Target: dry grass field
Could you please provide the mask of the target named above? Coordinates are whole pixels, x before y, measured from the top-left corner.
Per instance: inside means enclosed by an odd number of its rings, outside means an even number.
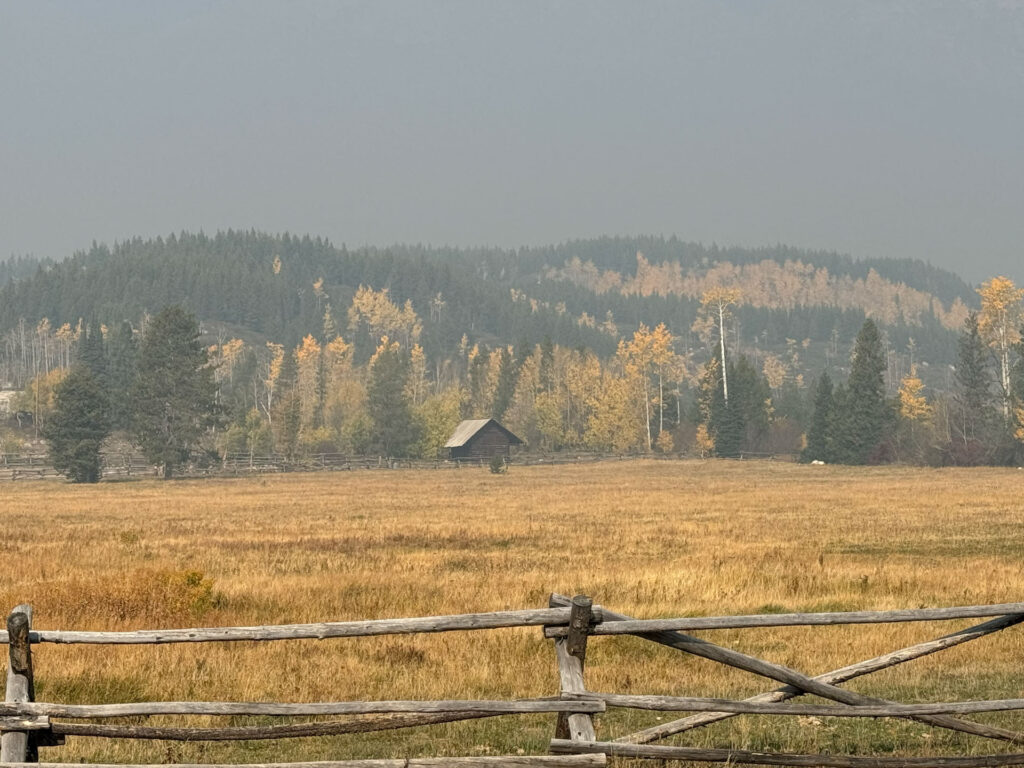
[[[697,461],[612,463],[574,467],[516,467],[501,477],[484,470],[361,472],[200,481],[115,483],[89,487],[47,483],[0,486],[0,604],[33,603],[37,628],[118,629],[277,623],[438,614],[545,606],[549,591],[590,594],[598,603],[641,617],[803,610],[878,609],[1024,600],[1024,471],[854,468]],[[190,699],[299,701],[392,698],[488,698],[553,695],[558,689],[553,650],[537,628],[439,635],[290,642],[106,647],[36,646],[37,699],[72,703]],[[129,743],[69,737],[67,746],[45,750],[44,760],[242,761],[545,751],[555,716],[500,718],[378,734],[270,742],[213,744]],[[1001,745],[901,721],[809,720],[746,716],[677,737],[670,743],[800,751],[919,754],[999,752]],[[1015,629],[847,684],[856,690],[906,701],[1017,697],[1024,691],[1024,628]],[[604,691],[738,697],[774,687],[773,683],[631,637],[594,638],[588,656],[588,687]],[[708,639],[815,674],[951,631],[968,622],[705,632]],[[658,713],[612,711],[598,720],[598,736],[611,738],[658,721]],[[1024,727],[1024,715],[985,715],[976,719]]]

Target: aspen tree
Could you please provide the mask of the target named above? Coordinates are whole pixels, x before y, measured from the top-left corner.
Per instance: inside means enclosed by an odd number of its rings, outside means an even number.
[[[999,276],[984,282],[978,290],[982,305],[978,318],[980,335],[994,351],[999,363],[1000,381],[1004,419],[1009,423],[1011,412],[1011,366],[1010,353],[1012,348],[1021,339],[1019,328],[1024,315],[1024,289],[1018,289],[1010,278]]]
[[[741,295],[738,289],[716,286],[705,291],[701,300],[701,312],[711,318],[718,332],[719,346],[719,362],[721,366],[723,391],[723,395],[726,405],[729,399],[727,369],[726,344],[726,321],[731,318],[731,309],[739,302]]]

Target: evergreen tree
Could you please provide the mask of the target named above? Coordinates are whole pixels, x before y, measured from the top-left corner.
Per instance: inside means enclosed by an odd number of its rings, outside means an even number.
[[[730,366],[729,380],[730,384],[730,393],[729,408],[735,412],[735,419],[738,423],[741,441],[740,452],[758,450],[761,446],[761,442],[768,431],[770,415],[771,390],[764,375],[752,365],[746,355],[740,355]]]
[[[545,336],[541,344],[541,358],[539,375],[540,387],[543,392],[551,392],[554,387],[554,345],[549,335]]]
[[[856,339],[850,375],[842,404],[836,399],[837,427],[834,443],[834,460],[841,463],[863,464],[877,457],[877,452],[885,436],[885,431],[891,420],[891,409],[885,399],[884,376],[886,361],[879,332],[874,322],[868,318],[864,323]]]
[[[301,429],[302,403],[301,394],[297,386],[298,370],[294,350],[284,350],[276,385],[278,394],[274,420],[277,450],[284,454],[289,460],[294,459],[297,454]]]
[[[491,416],[499,420],[503,418],[511,402],[514,392],[517,379],[517,366],[513,357],[507,348],[502,348],[500,352],[498,375],[498,380],[493,402]]]
[[[199,329],[195,317],[178,306],[169,306],[153,317],[147,326],[139,350],[137,375],[132,390],[133,412],[133,432],[147,458],[163,468],[164,478],[170,477],[176,468],[187,461],[205,431],[216,423],[216,386],[205,348],[199,343]]]
[[[101,476],[101,460],[100,449],[103,441],[110,431],[108,416],[108,402],[102,387],[90,370],[86,366],[76,365],[55,389],[55,410],[44,428],[43,435],[49,442],[49,455],[55,469],[75,482],[97,483]]]
[[[980,332],[979,316],[973,311],[966,320],[958,344],[958,353],[953,400],[954,404],[950,428],[952,441],[949,450],[949,459],[953,464],[972,465],[986,463],[992,459],[998,442],[998,407],[994,391],[994,380],[990,364],[990,356]]]
[[[1013,412],[1012,428],[1016,462],[1018,466],[1024,462],[1024,327],[1021,332],[1022,340],[1016,346],[1017,359],[1012,371],[1011,380],[1011,388]]]
[[[106,382],[106,365],[104,343],[101,324],[95,318],[87,327],[83,329],[79,340],[77,354],[77,362],[87,368],[102,387]]]
[[[817,385],[814,403],[814,410],[810,428],[807,434],[807,443],[802,455],[802,460],[806,462],[817,461],[832,462],[833,458],[831,446],[833,425],[835,413],[835,405],[832,381],[826,370],[821,376]]]
[[[738,409],[730,407],[724,396],[724,384],[721,372],[721,364],[718,358],[712,357],[707,361],[702,375],[698,403],[701,416],[701,422],[705,425],[708,436],[713,441],[715,454],[720,457],[737,457],[740,453],[743,434],[743,428]]]
[[[408,355],[396,344],[385,341],[372,360],[367,394],[369,414],[374,426],[374,445],[383,455],[391,457],[403,457],[409,455],[410,449],[416,444],[418,436],[410,407],[405,394],[406,382],[409,370]]]
[[[111,428],[127,430],[131,425],[131,413],[130,394],[135,372],[137,349],[132,326],[128,321],[124,321],[110,331],[107,345],[106,372],[106,386],[110,410]]]

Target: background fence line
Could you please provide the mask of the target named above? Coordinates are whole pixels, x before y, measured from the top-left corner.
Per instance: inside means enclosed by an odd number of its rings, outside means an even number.
[[[294,472],[326,472],[392,469],[451,470],[489,467],[489,460],[481,458],[445,459],[402,459],[379,456],[363,456],[340,453],[322,453],[292,460],[280,455],[229,454],[204,466],[185,466],[175,473],[179,477],[233,477]],[[568,452],[520,454],[511,459],[511,466],[556,466],[644,460],[675,461],[696,458],[685,454]],[[53,479],[62,477],[53,469],[46,454],[0,454],[0,482]],[[106,454],[101,477],[108,479],[159,477],[159,471],[140,454],[118,454]],[[791,454],[744,453],[734,460],[764,460],[793,462],[797,458]]]

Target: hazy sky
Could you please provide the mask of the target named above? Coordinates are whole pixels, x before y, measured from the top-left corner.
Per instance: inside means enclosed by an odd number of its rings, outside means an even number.
[[[92,242],[225,227],[322,234],[338,243],[539,244],[604,234],[677,234],[683,239],[743,245],[786,243],[868,256],[918,256],[977,281],[999,272],[1024,282],[1024,3],[1018,2],[578,2],[251,2],[49,2],[0,0],[0,252],[62,257]]]

